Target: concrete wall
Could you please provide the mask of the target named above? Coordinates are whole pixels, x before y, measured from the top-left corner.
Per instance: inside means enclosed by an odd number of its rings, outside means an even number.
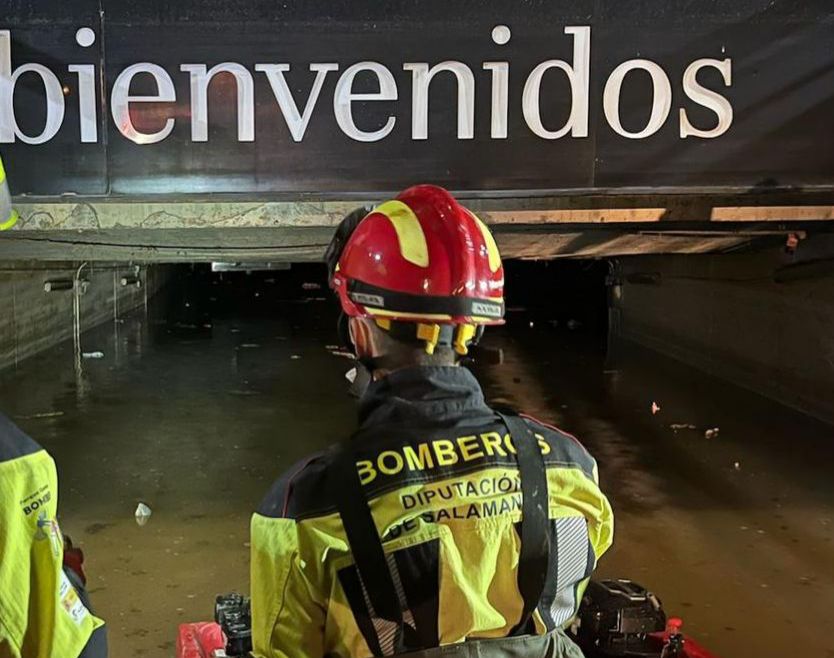
[[[80,263],[37,263],[9,262],[0,264],[0,368],[13,367],[24,359],[73,336],[74,290],[66,290],[47,293],[43,290],[45,282],[51,280],[72,280]],[[80,311],[82,331],[114,318],[114,313],[122,314],[144,303],[146,295],[151,296],[164,282],[163,272],[153,266],[142,268],[140,275],[143,287],[121,286],[121,276],[133,273],[133,268],[125,265],[99,263],[83,268],[80,279],[89,282],[80,298]]]
[[[615,347],[621,340],[638,343],[834,424],[834,239],[824,236],[802,242],[793,256],[778,248],[759,254],[680,256],[648,256],[618,260],[616,279],[621,285],[612,289],[611,329]]]

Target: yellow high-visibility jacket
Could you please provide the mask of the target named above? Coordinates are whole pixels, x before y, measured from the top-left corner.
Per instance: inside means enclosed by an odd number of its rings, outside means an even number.
[[[19,218],[18,214],[12,206],[12,200],[2,160],[0,158],[0,231],[11,229],[17,222]]]
[[[457,367],[417,367],[397,371],[371,385],[360,406],[360,430],[354,439],[357,467],[403,607],[403,620],[413,631],[419,648],[443,646],[474,639],[506,637],[522,617],[523,600],[518,587],[519,536],[516,527],[521,517],[522,502],[515,450],[505,427],[485,403],[480,387],[470,371]],[[326,478],[333,451],[303,461],[276,483],[251,520],[251,581],[254,655],[259,658],[356,657],[391,655],[395,650],[392,623],[376,615],[351,554]],[[532,616],[537,634],[564,627],[574,615],[588,580],[600,557],[613,542],[613,519],[609,502],[599,488],[596,463],[574,437],[527,418],[546,464],[552,553],[543,596]]]
[[[75,658],[80,655],[95,629],[103,625],[102,621],[90,614],[63,570],[63,538],[56,519],[58,498],[56,466],[48,453],[0,413],[0,658]]]

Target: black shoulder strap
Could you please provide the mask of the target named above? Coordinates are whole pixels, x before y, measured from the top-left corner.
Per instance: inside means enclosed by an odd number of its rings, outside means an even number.
[[[511,634],[521,635],[529,632],[529,624],[533,612],[541,600],[546,580],[550,553],[549,502],[546,469],[536,438],[524,420],[516,414],[498,413],[508,429],[517,453],[522,495],[521,544],[518,571],[518,585],[524,604],[521,618]]]
[[[381,540],[360,481],[353,453],[349,446],[340,447],[328,469],[328,484],[331,498],[335,503],[341,518],[356,567],[376,616],[396,624],[395,654],[406,650],[402,608],[384,552]]]
[[[328,469],[328,486],[342,521],[355,564],[376,616],[396,624],[397,630],[395,654],[409,649],[410,628],[404,624],[401,604],[374,520],[358,474],[353,453],[348,444],[337,451]],[[518,571],[518,584],[524,603],[521,617],[511,634],[520,635],[528,632],[530,619],[542,596],[546,579],[550,549],[549,516],[549,500],[545,466],[536,438],[523,420],[515,415],[499,413],[511,436],[517,453],[522,495],[521,549]]]

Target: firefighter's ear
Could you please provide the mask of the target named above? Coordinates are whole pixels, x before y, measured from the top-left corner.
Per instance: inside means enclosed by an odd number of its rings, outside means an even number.
[[[353,317],[348,319],[348,328],[350,340],[357,358],[371,358],[376,356],[373,329],[371,322],[363,318],[357,318]]]

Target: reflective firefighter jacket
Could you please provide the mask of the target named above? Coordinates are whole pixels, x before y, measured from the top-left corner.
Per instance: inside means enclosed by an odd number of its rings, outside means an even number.
[[[8,230],[15,226],[19,218],[18,214],[12,206],[12,199],[2,160],[0,158],[0,231]]]
[[[55,464],[48,453],[0,414],[0,658],[75,658],[81,654],[94,632],[103,622],[91,615],[63,570],[63,538],[56,519],[58,490]]]
[[[417,367],[397,371],[371,385],[360,404],[360,427],[350,447],[402,606],[402,617],[411,632],[409,650],[449,645],[469,640],[505,637],[512,633],[524,611],[518,576],[522,498],[515,446],[499,415],[487,406],[475,377],[463,367]],[[251,521],[251,576],[254,655],[260,658],[343,656],[357,657],[391,655],[397,650],[395,629],[375,608],[350,552],[342,520],[334,504],[334,482],[328,480],[329,467],[340,452],[332,450],[300,462],[275,484]],[[574,615],[589,575],[613,539],[611,506],[599,488],[596,463],[572,436],[531,419],[525,419],[545,462],[549,505],[550,557],[541,598],[533,613],[530,630],[540,635],[564,627]]]

